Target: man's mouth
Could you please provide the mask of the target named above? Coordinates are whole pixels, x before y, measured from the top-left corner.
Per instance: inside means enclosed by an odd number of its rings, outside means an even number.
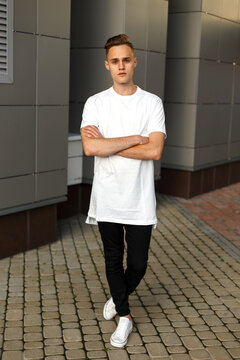
[[[117,74],[120,76],[126,75],[126,73],[122,72],[122,73]]]

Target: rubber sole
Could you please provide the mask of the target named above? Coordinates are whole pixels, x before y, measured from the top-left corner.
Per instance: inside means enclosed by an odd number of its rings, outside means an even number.
[[[110,320],[114,318],[117,314],[116,312],[112,317],[109,317],[105,314],[107,313],[106,309],[107,305],[106,306],[107,302],[106,302],[103,309],[103,316],[105,320]]]
[[[121,348],[125,346],[127,344],[128,338],[124,343],[118,344],[120,343],[116,343],[113,341],[112,340],[110,337],[110,344],[115,347]]]

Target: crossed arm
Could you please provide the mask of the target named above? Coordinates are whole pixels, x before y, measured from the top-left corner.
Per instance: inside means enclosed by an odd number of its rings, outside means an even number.
[[[164,143],[165,134],[161,132],[154,132],[149,135],[149,137],[145,137],[140,135],[136,135],[116,138],[104,138],[96,126],[86,126],[81,129],[81,133],[84,151],[87,156],[103,156],[117,155],[128,158],[135,159],[145,160],[146,159],[159,160],[162,154]]]

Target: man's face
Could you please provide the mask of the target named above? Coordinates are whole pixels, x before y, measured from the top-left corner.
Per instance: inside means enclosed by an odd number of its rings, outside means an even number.
[[[127,45],[121,45],[117,46],[114,46],[110,48],[107,56],[107,60],[105,62],[105,66],[107,70],[109,70],[112,77],[114,83],[121,84],[131,84],[132,82],[134,70],[137,64],[137,60],[134,56],[133,50]]]

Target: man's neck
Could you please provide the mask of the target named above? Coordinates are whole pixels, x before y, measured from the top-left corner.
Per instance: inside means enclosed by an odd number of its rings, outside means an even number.
[[[120,95],[125,96],[131,95],[135,93],[137,89],[137,86],[132,83],[133,84],[118,84],[114,83],[113,85],[113,89]]]

